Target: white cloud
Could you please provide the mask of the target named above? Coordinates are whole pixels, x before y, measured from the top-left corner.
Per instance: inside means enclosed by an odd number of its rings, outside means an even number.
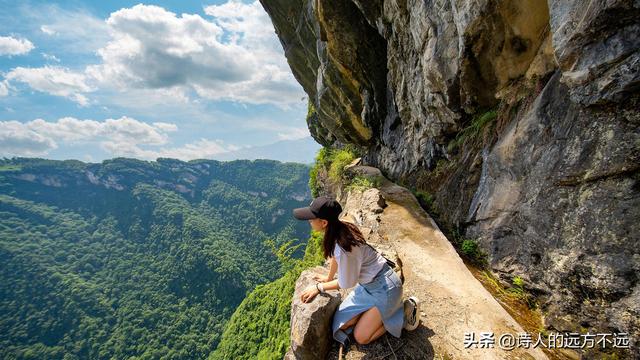
[[[29,52],[34,49],[34,45],[27,39],[16,38],[9,36],[0,36],[0,55],[10,55],[8,56],[25,54]]]
[[[20,17],[38,25],[40,31],[47,36],[51,37],[51,41],[56,41],[56,47],[60,53],[71,54],[92,54],[98,49],[106,44],[109,39],[108,27],[104,20],[93,15],[87,10],[77,7],[73,7],[73,10],[67,10],[55,4],[43,4],[36,6],[26,4],[20,8],[21,10]]]
[[[45,66],[38,68],[30,68],[18,67],[11,70],[5,77],[7,81],[16,81],[28,84],[32,89],[54,95],[68,98],[76,102],[82,106],[88,105],[88,99],[82,94],[93,90],[87,83],[86,78],[84,74],[72,72],[68,69],[55,66]]]
[[[231,0],[224,4],[207,6],[204,10],[206,14],[212,16],[215,22],[222,28],[230,33],[231,43],[236,43],[245,48],[249,49],[254,53],[258,53],[260,57],[266,57],[267,61],[288,69],[283,53],[281,45],[275,33],[271,20],[258,1],[248,4]]]
[[[221,5],[205,7],[205,13],[212,17],[212,22],[197,15],[183,14],[179,16],[160,7],[141,4],[114,12],[106,21],[112,38],[107,45],[97,51],[103,63],[87,67],[86,73],[100,83],[123,89],[173,89],[178,92],[195,91],[199,96],[214,100],[228,100],[256,104],[270,103],[285,107],[298,102],[303,95],[302,89],[291,74],[269,18],[257,1],[247,5],[233,0]]]
[[[7,96],[9,92],[8,89],[9,87],[7,82],[6,80],[0,82],[0,97]]]
[[[153,125],[155,127],[163,130],[164,131],[170,132],[177,131],[177,125],[171,123],[159,122],[154,122]]]
[[[161,145],[168,142],[168,137],[165,133],[165,129],[169,126],[174,124],[161,123],[160,127],[148,124],[129,117],[122,117],[118,119],[107,119],[103,122],[92,120],[81,120],[71,117],[67,117],[56,120],[56,122],[48,122],[41,119],[37,119],[24,124],[27,128],[52,138],[72,142],[101,141],[104,139],[118,143],[132,143],[154,145]]]
[[[124,144],[113,142],[103,142],[102,148],[116,156],[121,156],[132,157],[141,159],[154,160],[159,157],[164,157],[175,158],[187,161],[192,159],[211,158],[215,155],[239,149],[239,146],[229,145],[225,145],[224,141],[220,140],[210,140],[202,138],[194,142],[186,144],[180,147],[162,148],[153,150],[143,149],[135,144]]]
[[[66,10],[52,4],[38,10],[25,6],[23,15],[37,24],[36,29],[49,36],[60,51],[88,56],[97,61],[84,57],[90,63],[82,69],[71,70],[53,64],[37,68],[18,67],[10,71],[6,80],[28,84],[32,89],[67,98],[83,106],[94,104],[109,105],[141,110],[158,106],[190,106],[206,100],[231,101],[243,104],[273,104],[285,109],[301,104],[304,93],[292,74],[270,20],[258,1],[246,4],[236,0],[230,0],[225,4],[204,7],[205,16],[194,14],[176,14],[161,7],[141,4],[113,12],[105,21],[84,10]],[[41,53],[48,62],[59,62],[58,58],[51,54]],[[8,91],[0,88],[0,94]]]
[[[60,59],[54,55],[53,54],[41,53],[42,57],[46,60],[49,61],[60,62]]]
[[[30,129],[23,124],[17,121],[0,121],[0,154],[4,155],[35,156],[40,156],[45,154],[51,150],[57,148],[56,142],[51,138]]]
[[[56,33],[56,31],[51,28],[52,27],[46,25],[42,25],[40,28],[40,30],[44,33],[48,35],[55,35]]]
[[[182,146],[166,147],[169,142],[168,132],[177,131],[177,126],[171,123],[157,122],[150,124],[127,117],[122,117],[118,119],[107,119],[103,121],[87,120],[81,120],[70,117],[65,117],[53,122],[38,119],[23,123],[16,121],[0,121],[0,154],[4,156],[41,156],[58,147],[58,143],[64,143],[68,145],[96,144],[112,156],[125,156],[153,160],[159,157],[168,157],[189,160],[199,158],[209,158],[214,155],[239,149],[237,146],[225,144],[222,140],[211,140],[202,138]],[[154,146],[156,149],[144,149],[143,146],[147,147]]]

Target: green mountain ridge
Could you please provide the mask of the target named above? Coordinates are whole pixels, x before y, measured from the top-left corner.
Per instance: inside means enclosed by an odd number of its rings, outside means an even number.
[[[307,205],[308,166],[267,160],[221,162],[213,160],[181,161],[161,158],[154,162],[120,158],[104,161],[99,164],[26,158],[0,159],[0,348],[0,357],[7,359],[93,359],[116,358],[143,359],[203,359],[215,350],[230,317],[249,292],[282,276],[289,270],[278,257],[277,248],[298,247],[307,242],[308,226],[288,216],[292,208]],[[300,259],[303,255],[301,250],[290,253],[290,259]]]

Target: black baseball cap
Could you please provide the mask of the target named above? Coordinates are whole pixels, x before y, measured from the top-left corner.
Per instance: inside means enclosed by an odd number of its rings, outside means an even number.
[[[337,201],[327,196],[320,196],[313,200],[308,207],[297,208],[293,209],[293,216],[297,219],[302,220],[306,220],[318,218],[329,220],[337,220],[342,211],[342,207]]]

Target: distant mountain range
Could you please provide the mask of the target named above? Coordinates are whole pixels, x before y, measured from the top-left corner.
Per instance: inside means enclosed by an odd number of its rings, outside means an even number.
[[[283,162],[294,162],[306,164],[310,164],[314,162],[315,155],[322,146],[315,141],[312,137],[307,137],[302,139],[292,140],[283,140],[271,144],[246,148],[235,151],[220,154],[212,158],[216,160],[225,161],[240,159],[246,159],[250,160],[261,159],[268,159],[277,160]]]

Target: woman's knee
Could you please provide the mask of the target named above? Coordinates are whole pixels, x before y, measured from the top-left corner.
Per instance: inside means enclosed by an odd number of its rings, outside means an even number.
[[[382,323],[378,328],[374,329],[365,329],[356,327],[354,331],[354,337],[357,343],[362,345],[366,345],[375,340],[379,337],[384,334],[386,330]]]
[[[371,334],[367,334],[366,331],[361,330],[357,328],[354,331],[354,337],[357,343],[363,345],[368,344],[370,341]]]

